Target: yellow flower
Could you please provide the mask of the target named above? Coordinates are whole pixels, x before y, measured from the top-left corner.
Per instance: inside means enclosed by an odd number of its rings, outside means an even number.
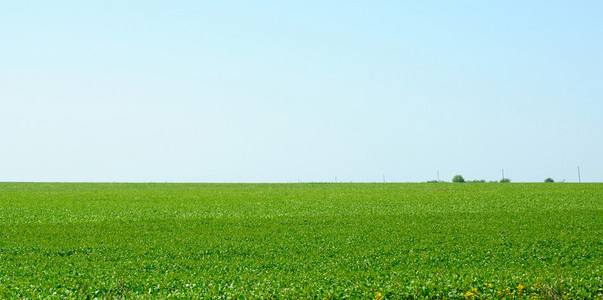
[[[520,284],[518,284],[517,289],[520,290],[524,289],[524,286]]]
[[[472,291],[468,291],[464,294],[465,298],[468,298],[474,296],[474,293],[470,292]]]
[[[374,300],[379,300],[383,299],[382,294],[379,292],[377,292],[373,299]]]

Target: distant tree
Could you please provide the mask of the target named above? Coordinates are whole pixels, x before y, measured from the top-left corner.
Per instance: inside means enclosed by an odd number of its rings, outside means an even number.
[[[458,183],[462,183],[465,182],[464,178],[460,175],[455,175],[452,180],[452,182]]]
[[[502,183],[509,183],[512,181],[508,178],[504,178],[499,181]]]
[[[546,183],[554,183],[555,181],[551,178],[547,178],[543,181]]]

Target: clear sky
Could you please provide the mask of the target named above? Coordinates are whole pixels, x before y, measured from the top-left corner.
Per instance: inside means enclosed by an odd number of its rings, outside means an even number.
[[[439,178],[449,181],[457,173],[468,179],[499,180],[503,169],[512,182],[554,180],[578,181],[576,167],[580,166],[583,181],[603,181],[603,1],[159,1],[22,1],[4,0],[0,2],[0,181],[290,182],[311,181],[382,181],[425,181]]]

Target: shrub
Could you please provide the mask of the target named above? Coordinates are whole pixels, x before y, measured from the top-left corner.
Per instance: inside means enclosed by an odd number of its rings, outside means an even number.
[[[554,180],[551,178],[547,178],[543,181],[546,183],[554,183]]]
[[[499,181],[502,183],[509,183],[512,181],[508,178],[504,178]]]
[[[464,178],[460,175],[455,175],[452,180],[452,182],[461,183],[465,182]]]

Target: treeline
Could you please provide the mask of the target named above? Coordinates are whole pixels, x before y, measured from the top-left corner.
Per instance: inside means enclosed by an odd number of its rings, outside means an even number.
[[[466,183],[464,182],[473,183],[485,183],[488,182],[484,179],[478,180],[465,180],[462,175],[458,174],[452,178],[452,182],[455,183]],[[512,179],[506,178],[502,178],[501,180],[497,181],[488,181],[489,183],[510,183]],[[555,183],[554,179],[553,179],[549,177],[544,180],[545,183]],[[433,180],[429,180],[431,181],[427,181],[427,183],[434,183],[445,182],[447,181]]]

